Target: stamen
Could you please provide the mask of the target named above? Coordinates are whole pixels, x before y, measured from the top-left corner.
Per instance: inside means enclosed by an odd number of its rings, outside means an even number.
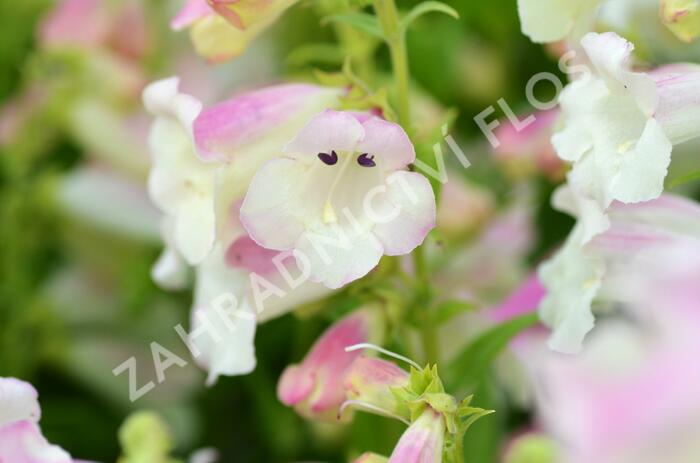
[[[334,223],[338,220],[333,207],[330,201],[331,200],[327,200],[324,205],[323,213],[322,218],[324,223],[326,224],[330,223]]]
[[[336,152],[333,150],[330,154],[326,153],[318,153],[318,157],[321,161],[327,165],[331,166],[336,164],[338,160],[338,156]]]
[[[368,343],[361,343],[349,346],[345,348],[345,352],[351,352],[356,350],[365,349],[370,349],[384,354],[388,356],[405,362],[409,364],[419,370],[422,370],[422,367],[412,360],[406,357],[391,351],[384,349],[381,347],[374,344]]]
[[[357,161],[360,166],[367,167],[372,167],[376,166],[376,162],[374,160],[374,155],[370,155],[367,153],[362,153],[357,159]]]
[[[338,219],[331,202],[331,199],[353,156],[346,154],[331,186],[328,192],[326,201],[325,201],[322,215],[322,219],[325,224],[337,222]],[[331,152],[336,158],[336,163],[338,157],[335,151]]]
[[[411,423],[404,418],[400,416],[382,408],[366,402],[354,400],[347,400],[341,404],[338,414],[338,418],[340,418],[346,409],[350,406],[354,406],[363,409],[381,414],[388,417],[394,418],[410,426]]]

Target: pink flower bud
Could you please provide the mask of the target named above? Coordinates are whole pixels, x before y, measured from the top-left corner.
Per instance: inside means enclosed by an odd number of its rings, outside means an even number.
[[[284,404],[294,407],[300,414],[311,418],[336,419],[341,405],[346,399],[345,390],[343,386],[346,374],[353,363],[361,354],[361,350],[346,352],[347,347],[366,342],[376,342],[381,335],[383,328],[378,312],[369,308],[357,311],[332,325],[315,343],[301,364],[289,366],[283,373],[278,384],[278,397]]]
[[[355,402],[361,409],[363,404],[377,412],[381,410],[392,416],[408,416],[408,410],[405,404],[400,403],[391,391],[391,387],[402,387],[407,385],[409,380],[409,374],[391,362],[375,358],[359,357],[352,364],[345,379],[345,388],[348,400]]]

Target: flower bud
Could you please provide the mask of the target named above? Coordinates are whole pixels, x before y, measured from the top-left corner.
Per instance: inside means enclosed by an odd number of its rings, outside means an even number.
[[[377,412],[384,411],[386,415],[408,418],[409,411],[405,403],[400,402],[392,391],[393,387],[404,387],[408,385],[409,379],[409,374],[391,362],[375,358],[359,357],[352,364],[346,377],[344,386],[347,393],[348,400],[356,403],[361,409],[364,404],[368,410]]]
[[[379,313],[371,308],[366,308],[357,311],[332,325],[315,343],[301,364],[289,366],[283,373],[278,384],[278,398],[286,405],[294,407],[298,413],[306,417],[333,420],[337,419],[340,407],[345,400],[344,380],[349,368],[361,354],[361,350],[346,352],[346,347],[369,342],[377,342],[383,331],[383,325]]]
[[[663,21],[670,30],[680,39],[686,42],[690,42],[700,35],[700,0],[661,0],[661,13]]]
[[[445,425],[443,415],[437,412],[430,407],[426,407],[420,416],[403,434],[389,459],[389,463],[438,463],[442,461],[443,448],[445,435]]]

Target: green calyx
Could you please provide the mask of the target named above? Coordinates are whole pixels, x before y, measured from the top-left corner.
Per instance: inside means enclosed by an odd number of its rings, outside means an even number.
[[[461,445],[464,435],[472,424],[480,418],[495,411],[470,406],[473,396],[469,396],[460,401],[450,394],[446,392],[442,381],[439,376],[436,365],[429,365],[422,369],[411,368],[409,381],[406,386],[392,388],[392,392],[399,403],[405,404],[405,419],[411,423],[417,420],[425,410],[427,406],[442,415],[447,433],[445,449],[447,461],[462,461],[451,457],[457,451],[461,452]]]

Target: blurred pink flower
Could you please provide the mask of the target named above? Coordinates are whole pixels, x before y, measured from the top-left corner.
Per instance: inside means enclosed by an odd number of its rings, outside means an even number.
[[[127,59],[137,60],[143,57],[150,46],[142,2],[138,0],[125,0],[114,12],[105,0],[60,0],[43,21],[38,30],[39,42],[45,47],[50,48],[72,46],[78,47],[111,49],[115,54]]]
[[[654,463],[658,462],[681,463],[695,461],[700,453],[700,403],[697,399],[700,382],[697,354],[700,349],[700,303],[700,207],[687,199],[666,195],[654,201],[632,205],[612,204],[610,229],[592,240],[585,248],[605,261],[605,272],[598,296],[600,303],[614,303],[615,310],[599,320],[579,356],[565,357],[542,348],[542,340],[532,338],[528,346],[520,346],[521,358],[529,369],[536,392],[538,413],[544,430],[558,440],[562,461],[568,463]]]
[[[176,30],[189,28],[191,39],[197,52],[212,62],[218,62],[239,56],[255,38],[273,24],[284,11],[296,2],[296,0],[189,0],[171,22],[171,27]]]
[[[655,200],[637,204],[613,203],[606,218],[594,207],[587,206],[594,201],[575,202],[576,197],[571,187],[559,189],[555,196],[566,211],[578,213],[579,217],[577,224],[564,245],[556,255],[539,268],[539,277],[548,291],[539,308],[541,320],[553,330],[549,343],[550,347],[561,352],[572,353],[579,351],[585,335],[594,327],[594,317],[592,311],[593,301],[598,299],[617,300],[612,294],[622,292],[623,286],[619,281],[619,276],[625,273],[620,268],[635,274],[644,274],[654,267],[653,260],[663,256],[667,243],[700,243],[700,207],[692,201],[668,194]]]
[[[357,344],[377,342],[383,334],[383,325],[379,313],[370,306],[356,311],[328,328],[314,344],[300,365],[288,366],[280,378],[277,391],[280,401],[289,406],[293,406],[300,414],[308,417],[334,420],[340,418],[338,414],[341,406],[346,400],[346,392],[344,386],[346,376],[353,362],[362,355],[362,350],[346,352],[346,348]]]
[[[526,176],[532,173],[541,173],[555,181],[559,181],[564,177],[565,169],[565,164],[556,154],[550,140],[554,132],[554,126],[559,114],[558,110],[554,109],[531,114],[519,119],[524,120],[531,116],[535,117],[533,121],[521,130],[509,121],[503,121],[494,134],[501,143],[494,151],[495,158],[504,164],[508,173],[516,177]]]

